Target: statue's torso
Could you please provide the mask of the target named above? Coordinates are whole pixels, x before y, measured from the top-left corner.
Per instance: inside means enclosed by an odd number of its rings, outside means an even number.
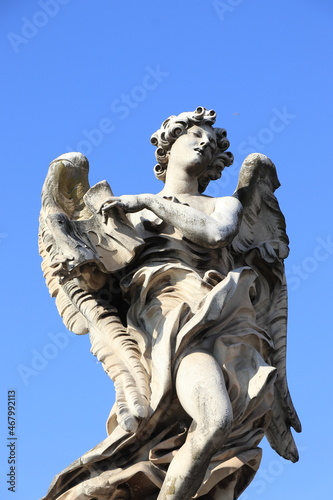
[[[182,264],[203,276],[207,270],[214,270],[225,275],[229,272],[232,267],[232,262],[227,248],[210,248],[201,246],[183,237],[180,231],[172,226],[167,224],[149,210],[143,210],[134,214],[130,214],[130,219],[134,226],[136,232],[146,243],[131,265],[131,269],[136,269],[146,266],[156,265],[167,262],[170,263],[174,262]]]

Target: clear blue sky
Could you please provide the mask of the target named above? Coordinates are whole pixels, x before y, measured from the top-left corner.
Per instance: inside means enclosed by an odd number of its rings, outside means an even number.
[[[1,56],[2,180],[0,242],[2,270],[2,346],[0,408],[1,426],[0,466],[0,499],[35,500],[44,495],[54,475],[105,437],[105,422],[113,401],[113,385],[89,351],[89,339],[68,334],[44,285],[37,248],[37,231],[41,188],[50,160],[71,149],[83,151],[91,162],[90,184],[107,179],[116,195],[157,191],[161,188],[153,176],[154,150],[148,139],[168,115],[191,110],[200,105],[217,110],[217,125],[227,129],[236,163],[207,193],[215,196],[230,195],[235,188],[239,166],[248,152],[259,151],[271,157],[277,167],[282,186],[277,194],[286,219],[292,249],[286,264],[290,289],[288,360],[289,385],[305,431],[297,437],[301,459],[297,465],[284,461],[264,443],[264,456],[259,474],[241,499],[246,500],[306,500],[329,498],[332,458],[332,402],[332,293],[333,247],[332,210],[332,76],[333,6],[329,0],[288,0],[162,1],[14,0],[1,3]],[[8,492],[5,482],[9,471],[6,422],[8,389],[17,390],[17,493]]]

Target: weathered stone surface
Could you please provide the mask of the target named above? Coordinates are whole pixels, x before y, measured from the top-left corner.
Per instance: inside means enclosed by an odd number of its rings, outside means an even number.
[[[157,148],[155,173],[165,184],[160,193],[115,197],[106,181],[89,188],[87,159],[79,153],[65,154],[52,162],[43,189],[39,241],[45,279],[66,326],[77,334],[89,333],[93,351],[115,384],[116,402],[109,416],[107,438],[55,477],[45,500],[124,499],[188,500],[192,498],[227,500],[237,498],[250,482],[259,466],[261,454],[258,444],[264,435],[279,454],[292,461],[298,460],[297,449],[290,431],[291,426],[300,432],[300,424],[291,400],[286,379],[286,330],[287,300],[283,260],[288,256],[288,238],[285,231],[285,222],[274,193],[279,184],[274,164],[262,154],[251,154],[244,160],[235,194],[214,199],[202,194],[210,181],[219,178],[223,169],[233,162],[225,129],[214,128],[216,113],[199,107],[195,112],[170,117],[150,139]]]

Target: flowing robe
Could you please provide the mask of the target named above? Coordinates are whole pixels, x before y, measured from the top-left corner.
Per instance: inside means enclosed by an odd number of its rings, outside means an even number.
[[[272,341],[264,330],[257,325],[254,304],[260,293],[255,272],[249,267],[234,268],[233,261],[226,248],[216,249],[203,248],[184,238],[177,230],[144,211],[131,215],[137,234],[146,241],[143,250],[123,272],[120,284],[124,300],[128,303],[127,328],[140,347],[143,363],[150,377],[151,392],[150,411],[148,418],[142,422],[135,434],[127,433],[117,424],[115,408],[111,410],[107,425],[108,437],[56,476],[45,499],[77,500],[92,497],[79,496],[77,492],[89,491],[106,480],[114,486],[127,484],[135,500],[156,499],[171,460],[185,441],[191,426],[191,419],[180,406],[175,390],[175,378],[179,364],[185,355],[193,351],[209,352],[218,362],[223,372],[233,411],[233,423],[231,432],[221,449],[213,456],[202,485],[195,497],[218,500],[232,500],[238,497],[252,479],[259,466],[262,451],[258,446],[269,423],[276,369],[269,364],[269,357],[273,347]]]

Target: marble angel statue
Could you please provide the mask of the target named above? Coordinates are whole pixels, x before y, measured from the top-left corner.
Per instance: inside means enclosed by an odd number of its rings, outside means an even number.
[[[115,384],[116,398],[107,423],[108,437],[55,477],[44,500],[187,500],[192,499],[235,500],[253,478],[260,464],[261,450],[258,445],[264,435],[280,456],[295,462],[299,458],[290,428],[300,431],[301,427],[289,393],[286,377],[286,342],[287,294],[283,260],[289,255],[284,218],[274,194],[279,184],[274,164],[262,154],[249,154],[241,167],[237,188],[232,196],[214,198],[203,194],[209,182],[218,179],[233,160],[225,130],[214,127],[216,112],[199,106],[195,111],[169,117],[150,140],[157,148],[155,174],[165,185],[158,194],[114,196],[108,183],[103,181],[90,188],[88,181],[88,161],[81,153],[70,153],[60,156],[51,163],[43,189],[39,241],[45,279],[66,326],[77,335],[89,333],[93,352]]]

